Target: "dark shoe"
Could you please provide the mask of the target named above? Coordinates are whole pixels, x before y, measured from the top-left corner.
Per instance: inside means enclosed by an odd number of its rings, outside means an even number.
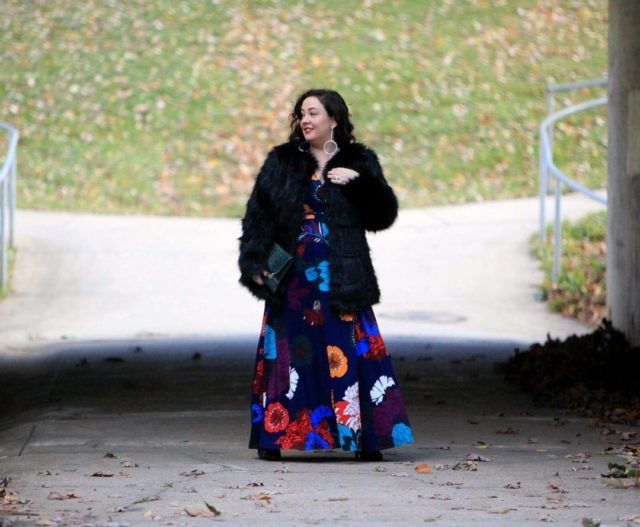
[[[268,461],[277,461],[281,459],[281,453],[279,449],[258,449],[258,455],[260,459]]]
[[[367,462],[378,462],[383,460],[383,454],[379,451],[369,451],[365,452],[361,451],[356,451],[355,456],[356,460]]]

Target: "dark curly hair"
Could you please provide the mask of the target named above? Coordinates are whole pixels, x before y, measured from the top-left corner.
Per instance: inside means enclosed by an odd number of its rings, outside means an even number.
[[[346,103],[341,95],[337,92],[333,90],[323,89],[310,89],[299,96],[295,104],[290,117],[290,121],[291,133],[289,137],[289,142],[299,144],[305,140],[300,126],[302,105],[305,99],[309,97],[317,97],[324,107],[330,117],[334,118],[336,122],[336,126],[334,130],[334,139],[337,143],[339,148],[343,148],[347,145],[356,141],[353,131],[354,127],[350,120],[349,110]]]

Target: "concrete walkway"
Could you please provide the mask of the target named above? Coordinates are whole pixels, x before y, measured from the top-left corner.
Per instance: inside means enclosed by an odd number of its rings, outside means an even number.
[[[65,214],[19,211],[17,218],[18,252],[14,285],[15,294],[0,304],[0,347],[55,341],[149,337],[255,335],[261,318],[262,306],[237,284],[237,238],[240,232],[238,220]],[[560,337],[587,329],[582,325],[548,312],[547,306],[534,298],[542,276],[535,261],[528,254],[528,237],[538,229],[538,200],[526,199],[455,206],[403,210],[394,228],[369,237],[384,301],[375,309],[385,335],[430,335],[545,340],[547,333]],[[564,217],[579,217],[602,206],[575,195],[563,201]]]
[[[278,463],[261,462],[246,447],[249,425],[247,397],[262,307],[235,284],[237,221],[133,217],[113,217],[21,212],[18,217],[20,247],[14,295],[0,305],[0,525],[86,526],[205,525],[221,522],[231,525],[445,525],[581,525],[582,518],[603,519],[602,525],[627,525],[640,515],[638,489],[612,489],[600,475],[637,439],[637,428],[606,427],[570,413],[534,407],[528,397],[504,382],[493,366],[532,341],[587,331],[582,325],[550,313],[533,297],[541,276],[527,253],[527,238],[536,228],[536,200],[513,201],[404,211],[394,230],[372,237],[372,248],[385,300],[376,310],[402,387],[417,443],[388,453],[383,463],[357,463],[347,454],[290,454]],[[577,197],[565,202],[566,216],[578,216],[597,207]]]

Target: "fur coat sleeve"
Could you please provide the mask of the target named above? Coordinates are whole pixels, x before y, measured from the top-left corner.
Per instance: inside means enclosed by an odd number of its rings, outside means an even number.
[[[246,213],[242,221],[242,234],[239,239],[240,245],[239,267],[241,275],[240,282],[259,298],[269,299],[270,293],[266,287],[256,284],[253,280],[253,276],[259,274],[266,269],[267,258],[275,239],[275,228],[270,195],[268,191],[268,185],[273,179],[278,163],[276,150],[271,150],[259,172],[246,208]]]
[[[363,229],[371,231],[377,231],[385,229],[391,226],[397,217],[398,211],[398,202],[393,190],[387,182],[385,178],[377,156],[372,150],[362,145],[357,145],[361,151],[360,155],[354,156],[350,168],[356,170],[360,175],[343,187],[343,191],[348,200],[358,211]]]

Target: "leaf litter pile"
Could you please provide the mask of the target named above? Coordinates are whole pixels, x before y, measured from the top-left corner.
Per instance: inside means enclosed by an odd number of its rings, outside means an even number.
[[[515,356],[499,367],[508,381],[518,385],[533,396],[534,400],[541,405],[566,408],[594,417],[602,418],[612,423],[634,425],[640,424],[640,394],[638,390],[638,373],[640,369],[640,348],[630,346],[623,333],[612,326],[611,322],[604,319],[600,327],[592,333],[580,336],[571,336],[564,341],[548,338],[544,344],[534,344],[526,351],[516,350]]]

